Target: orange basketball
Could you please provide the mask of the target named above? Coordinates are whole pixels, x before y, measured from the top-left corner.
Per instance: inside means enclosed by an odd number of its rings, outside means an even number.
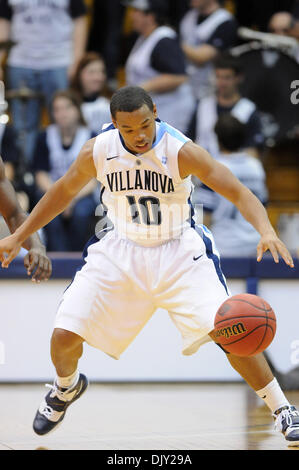
[[[239,294],[231,297],[221,305],[216,314],[214,324],[216,337],[215,341],[218,343],[227,351],[238,356],[254,356],[265,350],[270,344],[275,336],[276,328],[276,317],[271,307],[265,300],[258,296],[250,294]]]

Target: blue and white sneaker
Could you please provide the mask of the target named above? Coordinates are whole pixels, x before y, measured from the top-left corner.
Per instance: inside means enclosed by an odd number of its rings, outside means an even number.
[[[51,385],[47,384],[46,386],[50,387],[51,391],[46,395],[37,412],[33,424],[33,430],[39,435],[45,435],[54,429],[64,418],[67,408],[84,393],[88,386],[88,379],[82,374],[80,373],[78,381],[72,388],[66,389],[60,389],[55,382]]]
[[[299,446],[299,413],[295,406],[284,406],[275,411],[273,416],[275,420],[275,430],[282,432],[289,446],[295,446],[293,447]]]

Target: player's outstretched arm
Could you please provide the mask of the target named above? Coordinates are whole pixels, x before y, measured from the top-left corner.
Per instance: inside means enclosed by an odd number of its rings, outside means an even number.
[[[35,207],[31,213],[17,230],[10,236],[0,241],[0,260],[2,263],[2,267],[6,268],[18,253],[25,240],[32,234],[49,223],[53,219],[58,215],[63,212],[72,200],[89,181],[96,176],[96,171],[93,160],[93,148],[95,139],[90,139],[82,148],[77,159],[71,166],[65,175],[56,182],[45,194]]]
[[[181,177],[184,178],[191,174],[195,175],[206,185],[223,196],[234,204],[249,223],[251,223],[261,236],[260,241],[257,247],[257,261],[261,260],[264,252],[270,250],[275,262],[279,263],[279,255],[284,259],[285,263],[291,267],[294,267],[293,259],[283,242],[278,238],[275,231],[270,222],[266,211],[264,207],[256,196],[234,176],[228,168],[217,161],[205,150],[192,142],[187,142],[181,149],[179,153],[179,168]]]
[[[12,185],[5,175],[5,168],[2,160],[0,156],[0,211],[12,234],[26,219],[27,215],[20,206],[16,194]],[[47,280],[50,276],[52,271],[51,261],[46,255],[46,250],[37,233],[35,233],[23,242],[23,247],[29,251],[24,258],[24,265],[27,270],[27,275],[32,276],[32,280],[38,282],[43,280]]]

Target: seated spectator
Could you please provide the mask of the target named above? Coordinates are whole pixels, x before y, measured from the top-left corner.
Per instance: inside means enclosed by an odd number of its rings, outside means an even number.
[[[208,187],[198,185],[195,189],[193,203],[198,204],[203,204],[204,214],[204,223],[210,227],[214,237],[217,248],[222,256],[256,256],[256,247],[259,241],[260,235],[244,218],[238,210],[229,200],[214,192]],[[219,117],[215,127],[215,131],[219,142],[220,154],[217,160],[230,169],[233,174],[259,198],[262,203],[266,203],[267,191],[265,184],[265,174],[261,162],[245,152],[240,150],[243,146],[243,141],[246,134],[246,127],[232,115],[228,114],[224,114]]]
[[[130,53],[126,63],[126,85],[140,86],[148,92],[157,106],[160,118],[181,131],[186,132],[188,126],[195,107],[195,102],[190,85],[187,82],[188,78],[186,72],[184,55],[179,45],[175,31],[171,28],[165,25],[165,20],[168,10],[168,6],[166,0],[132,0],[125,3],[132,7],[132,17],[133,29],[140,34]]]
[[[268,28],[269,32],[275,34],[285,36],[293,37],[299,41],[299,22],[291,13],[287,12],[279,12],[270,17]],[[298,43],[298,47],[295,47],[294,56],[299,64],[299,42]]]
[[[7,62],[6,76],[8,88],[15,90],[27,88],[35,92],[35,98],[26,99],[14,98],[11,102],[13,124],[16,130],[21,144],[21,137],[25,136],[24,154],[28,163],[30,164],[40,123],[40,109],[41,105],[40,94],[45,98],[45,102],[48,106],[55,91],[68,88],[68,82],[77,64],[85,50],[87,35],[86,6],[83,0],[43,1],[22,1],[0,0],[0,41],[14,40],[15,44],[10,51]],[[0,50],[0,63],[1,63],[4,50]],[[0,66],[0,80],[2,75],[2,70]]]
[[[58,179],[64,175],[70,166],[77,157],[84,143],[94,135],[86,126],[81,112],[79,99],[70,91],[56,92],[52,101],[52,113],[54,122],[43,131],[39,135],[35,151],[33,165],[39,197],[43,195]],[[94,194],[97,182],[93,180],[83,189],[64,212],[47,225],[45,229],[47,238],[47,249],[51,251],[82,251],[89,236],[89,227],[92,217],[95,213],[96,204]]]
[[[264,142],[261,120],[256,105],[250,100],[241,96],[239,89],[240,84],[242,80],[242,73],[241,66],[238,59],[226,55],[222,55],[215,62],[215,79],[216,89],[215,93],[200,100],[197,111],[193,127],[196,142],[209,151],[216,158],[219,151],[217,137],[214,129],[218,117],[226,113],[230,113],[244,124],[246,133],[244,143],[244,148],[254,156],[258,157]]]
[[[100,55],[94,52],[88,52],[83,57],[79,63],[72,81],[71,87],[80,97],[82,101],[81,108],[83,116],[90,130],[98,134],[99,134],[104,124],[111,121],[110,107],[110,103],[105,94],[106,78],[106,69],[105,64]]]
[[[237,42],[237,23],[233,16],[226,10],[221,8],[219,0],[191,0],[191,8],[183,18],[180,24],[180,34],[182,43],[182,47],[189,64],[187,71],[190,78],[194,94],[198,100],[209,94],[213,88],[213,61],[217,57],[218,53],[234,46]]]
[[[276,13],[270,18],[268,28],[269,32],[280,35],[288,35],[288,33],[292,26],[293,22],[293,18],[290,12],[279,12],[277,13]]]

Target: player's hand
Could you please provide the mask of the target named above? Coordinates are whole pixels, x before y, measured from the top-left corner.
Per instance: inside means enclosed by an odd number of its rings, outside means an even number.
[[[24,258],[24,265],[27,270],[28,276],[32,276],[32,281],[40,282],[43,281],[47,281],[51,275],[52,271],[52,267],[51,260],[46,256],[46,252],[44,246],[39,248],[34,248],[28,251],[28,252]]]
[[[2,264],[2,268],[8,268],[8,267],[11,262],[18,254],[21,248],[21,243],[19,242],[14,234],[11,235],[5,238],[0,241],[0,261]]]
[[[269,250],[271,253],[275,262],[275,263],[279,263],[279,256],[281,256],[287,265],[288,265],[292,268],[294,267],[294,263],[291,255],[283,242],[279,239],[275,233],[270,233],[262,236],[259,243],[257,247],[257,261],[260,262],[263,256],[263,253]]]

